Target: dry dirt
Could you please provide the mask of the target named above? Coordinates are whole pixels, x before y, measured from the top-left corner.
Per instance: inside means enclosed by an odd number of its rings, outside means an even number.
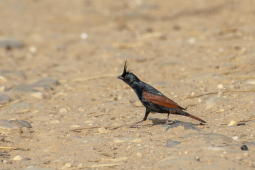
[[[28,169],[32,170],[37,168],[48,169],[189,169],[253,169],[255,165],[255,105],[255,21],[255,1],[221,0],[210,1],[200,0],[187,1],[141,0],[77,0],[73,1],[67,0],[58,1],[44,0],[0,0],[0,95],[7,98],[0,107],[1,120],[28,121],[33,128],[22,128],[23,133],[17,132],[2,132],[0,144],[0,170]],[[121,74],[125,60],[127,60],[130,68],[142,80],[150,84],[183,107],[187,107],[188,112],[205,120],[207,124],[201,125],[195,120],[173,115],[170,119],[181,121],[171,125],[164,125],[166,114],[150,114],[149,119],[137,128],[131,128],[126,126],[142,119],[145,111],[132,89],[115,77]],[[244,143],[249,150],[240,150]],[[235,121],[232,126],[227,126],[231,121]],[[173,146],[169,140],[175,141]]]

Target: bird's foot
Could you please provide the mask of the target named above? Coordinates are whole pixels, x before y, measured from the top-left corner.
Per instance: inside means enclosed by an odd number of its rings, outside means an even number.
[[[176,120],[171,120],[173,121],[168,122],[170,121],[166,121],[166,125],[168,125],[172,124],[176,122]]]

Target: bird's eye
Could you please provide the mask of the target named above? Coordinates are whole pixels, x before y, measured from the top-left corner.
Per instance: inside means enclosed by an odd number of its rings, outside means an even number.
[[[125,79],[128,79],[128,76],[125,76]]]

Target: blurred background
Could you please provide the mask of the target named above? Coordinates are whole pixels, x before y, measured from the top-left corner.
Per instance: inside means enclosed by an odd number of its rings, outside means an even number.
[[[10,152],[10,157],[6,158],[7,162],[18,154],[32,158],[35,165],[46,166],[55,169],[72,160],[72,166],[76,166],[80,163],[95,164],[87,160],[102,157],[96,147],[106,150],[115,147],[100,144],[109,142],[113,136],[129,135],[134,137],[145,134],[142,129],[131,133],[129,129],[104,134],[94,129],[80,133],[70,132],[70,128],[76,128],[86,126],[94,126],[107,127],[114,125],[130,124],[142,119],[145,109],[138,100],[134,92],[124,83],[115,77],[122,74],[124,62],[128,60],[128,67],[142,80],[150,84],[184,107],[189,106],[187,111],[209,122],[205,131],[212,133],[217,131],[230,137],[239,134],[224,127],[233,119],[237,122],[254,118],[254,111],[255,59],[255,0],[216,0],[212,1],[204,0],[167,0],[60,0],[0,0],[0,119],[25,120],[32,124],[32,131],[25,131],[29,137],[8,143],[0,143],[7,146],[30,147],[32,151],[18,151]],[[127,151],[127,146],[123,144],[124,150],[109,150],[123,156],[128,152],[130,159],[134,162],[138,161],[140,165],[153,166],[155,162],[168,156],[168,152],[165,147],[165,134],[159,126],[154,126],[146,130],[146,137],[151,135],[151,141],[148,145],[155,147],[154,153],[149,151],[145,153],[146,146],[141,145],[141,152],[150,163],[146,162],[143,158],[136,155],[135,146]],[[12,168],[18,169],[31,165],[31,161],[23,161],[5,165],[6,170]],[[90,135],[89,141],[93,141],[95,133],[98,137],[95,142],[78,145],[72,145]],[[246,136],[250,136],[254,131],[254,124],[249,130],[239,128],[240,133],[247,132]],[[184,117],[173,116],[172,119],[191,122]],[[165,119],[166,115],[157,114],[148,116]],[[183,132],[177,134],[171,133],[178,141]],[[46,153],[47,159],[41,159]],[[71,156],[62,159],[63,155]],[[130,165],[125,164],[124,170]],[[179,151],[175,153],[179,157]],[[244,93],[235,92],[239,90]],[[158,139],[164,140],[160,143]]]

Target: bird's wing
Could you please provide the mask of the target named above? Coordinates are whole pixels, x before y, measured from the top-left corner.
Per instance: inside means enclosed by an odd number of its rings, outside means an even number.
[[[168,108],[184,109],[181,107],[176,103],[170,99],[165,96],[160,92],[151,86],[147,84],[146,83],[146,88],[143,89],[143,93],[145,100],[152,102],[154,104],[156,104],[161,106],[170,107]]]

